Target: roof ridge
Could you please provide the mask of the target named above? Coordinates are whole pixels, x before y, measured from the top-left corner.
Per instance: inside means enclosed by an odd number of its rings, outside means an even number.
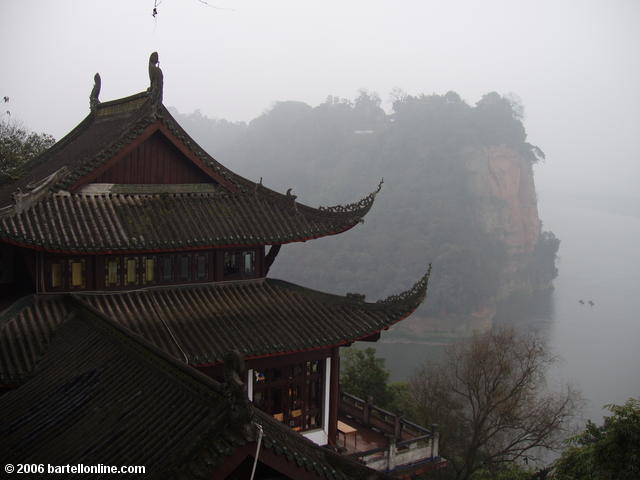
[[[102,100],[96,107],[96,109],[99,110],[103,108],[125,103],[135,100],[143,98],[148,98],[150,95],[149,91],[145,90],[128,96],[102,102]]]
[[[0,312],[0,330],[2,330],[4,324],[8,322],[18,316],[24,309],[28,308],[34,304],[37,298],[37,294],[34,293],[21,297],[6,308]]]

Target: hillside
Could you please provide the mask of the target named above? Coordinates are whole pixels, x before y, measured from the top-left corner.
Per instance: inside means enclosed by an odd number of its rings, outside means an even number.
[[[490,323],[499,301],[515,293],[528,294],[549,288],[556,274],[555,259],[559,242],[551,232],[542,232],[537,207],[532,165],[544,156],[541,150],[527,142],[520,105],[493,92],[486,95],[474,106],[466,104],[454,91],[444,95],[398,96],[391,115],[381,110],[378,96],[363,92],[353,101],[331,97],[315,108],[300,102],[277,102],[271,109],[248,124],[206,118],[198,112],[188,115],[176,114],[179,122],[217,159],[243,175],[282,191],[291,188],[305,204],[329,205],[354,201],[374,190],[382,177],[384,185],[365,223],[341,235],[284,247],[269,275],[332,292],[362,292],[372,300],[405,289],[425,271],[428,262],[434,263],[429,298],[418,313],[396,329],[396,335],[427,335],[435,330],[458,330]]]

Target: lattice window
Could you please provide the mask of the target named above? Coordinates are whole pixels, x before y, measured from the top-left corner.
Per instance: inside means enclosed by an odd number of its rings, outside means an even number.
[[[144,256],[143,259],[143,282],[146,284],[151,284],[155,283],[156,258],[153,256]]]
[[[107,257],[105,261],[105,285],[108,287],[115,287],[120,286],[121,260],[119,257]]]
[[[208,254],[199,254],[195,256],[196,260],[196,280],[208,280]]]
[[[55,289],[56,288],[63,288],[63,263],[60,261],[55,261],[50,264],[50,287]]]
[[[86,259],[73,259],[69,261],[70,284],[71,288],[86,288]]]
[[[190,256],[186,255],[182,255],[178,257],[178,274],[179,280],[184,281],[188,281],[191,279],[190,270]]]
[[[173,257],[168,255],[163,257],[161,263],[162,267],[162,280],[165,282],[171,282],[173,279]]]
[[[126,285],[134,285],[139,283],[138,269],[139,259],[136,257],[125,257],[125,279]]]

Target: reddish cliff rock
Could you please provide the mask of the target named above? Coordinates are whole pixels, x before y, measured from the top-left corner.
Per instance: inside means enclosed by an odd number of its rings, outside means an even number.
[[[493,146],[474,151],[469,155],[467,165],[471,189],[477,195],[479,200],[475,207],[480,223],[486,231],[498,235],[507,247],[508,260],[504,269],[501,288],[498,297],[503,298],[517,291],[530,290],[532,286],[523,284],[521,272],[528,264],[538,242],[541,231],[541,223],[539,218],[532,165],[530,161],[517,151],[506,146]]]

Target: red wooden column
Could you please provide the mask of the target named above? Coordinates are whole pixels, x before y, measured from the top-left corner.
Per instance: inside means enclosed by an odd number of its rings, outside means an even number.
[[[330,391],[329,396],[329,409],[328,416],[329,420],[328,429],[328,444],[335,447],[337,440],[337,428],[339,399],[339,374],[340,370],[339,351],[339,347],[333,347],[331,351]]]

